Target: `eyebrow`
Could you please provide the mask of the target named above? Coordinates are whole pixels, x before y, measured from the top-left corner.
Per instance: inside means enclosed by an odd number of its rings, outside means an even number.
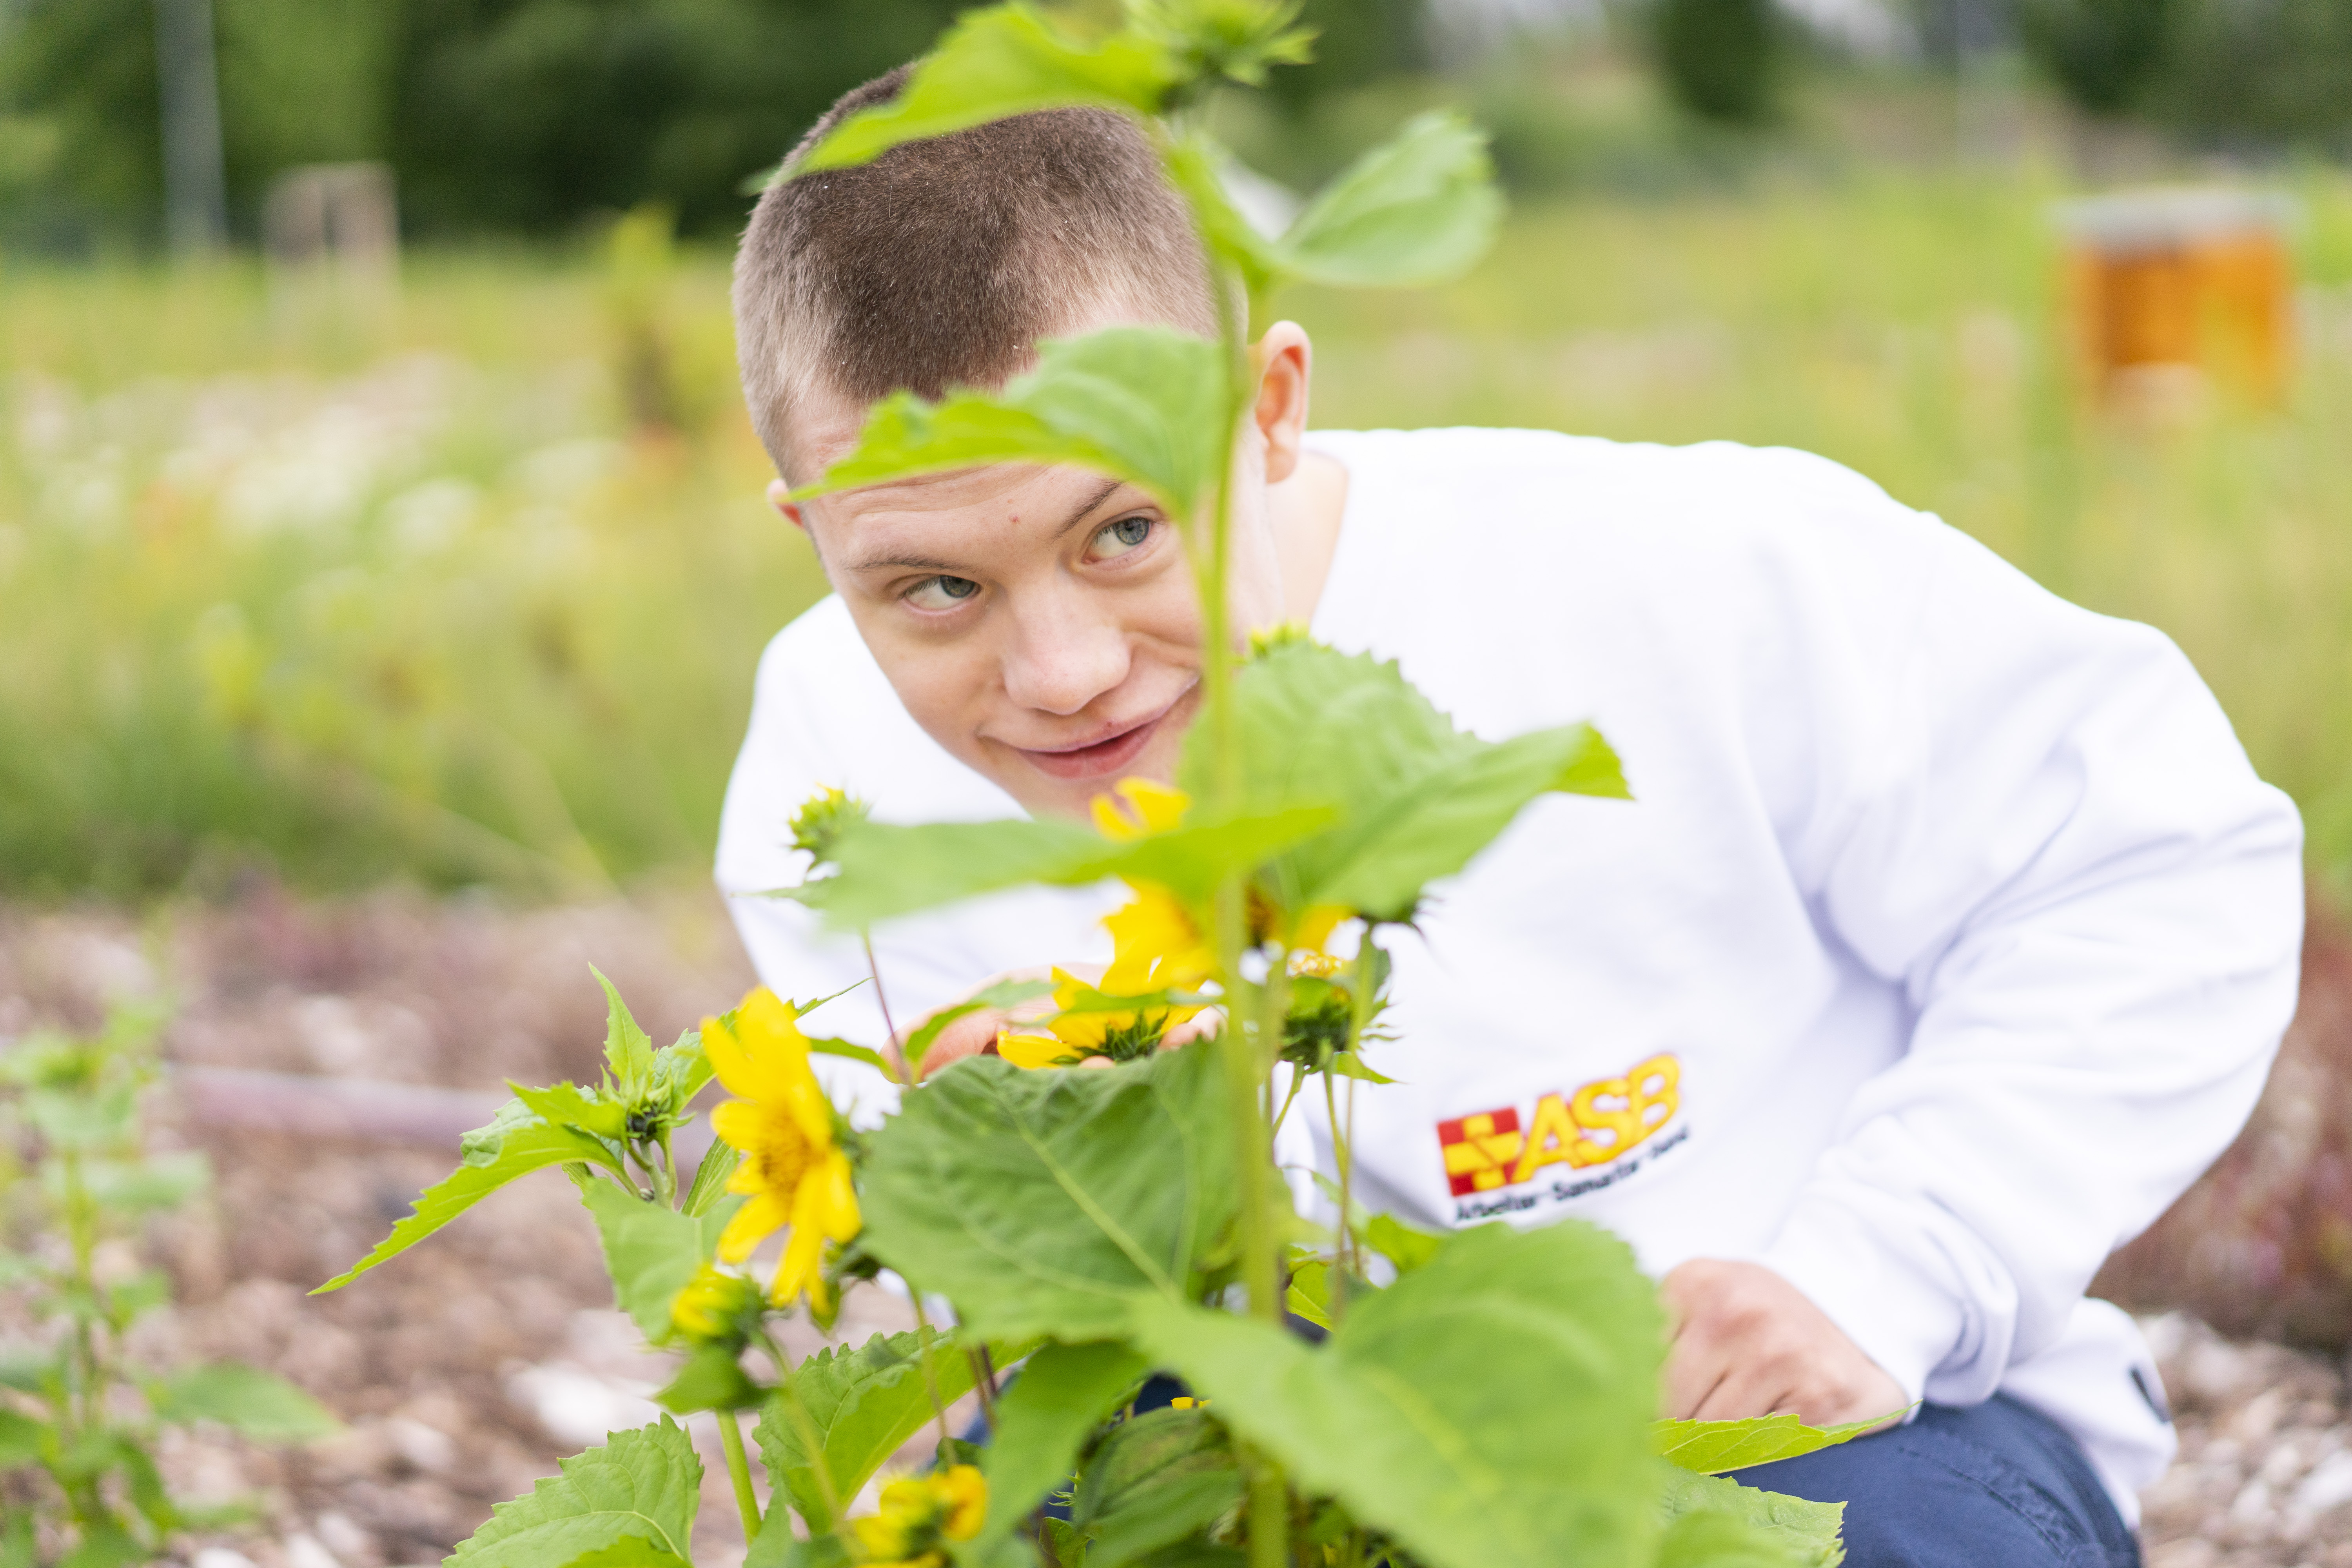
[[[847,570],[862,573],[889,568],[920,570],[953,574],[959,570],[957,563],[922,555],[887,555],[863,558],[850,564]],[[1076,507],[1052,537],[1060,539],[1098,509],[1107,499],[1122,487],[1125,481],[1110,478]]]

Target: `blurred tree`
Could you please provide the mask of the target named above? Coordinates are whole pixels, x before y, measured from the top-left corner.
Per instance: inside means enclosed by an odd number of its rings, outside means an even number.
[[[1659,68],[1672,95],[1683,108],[1700,118],[1727,124],[1757,125],[1770,116],[1781,63],[1780,26],[1770,0],[1657,0],[1653,15],[1654,39]]]
[[[393,147],[407,209],[425,227],[551,230],[593,210],[622,211],[651,199],[671,206],[686,231],[720,232],[739,226],[746,207],[740,182],[776,161],[838,93],[923,51],[964,0],[404,0],[395,80]]]
[[[1432,63],[1427,0],[1305,0],[1300,23],[1317,31],[1313,60],[1302,67],[1272,72],[1267,83],[1268,95],[1294,114],[1333,94],[1426,68]]]
[[[2152,113],[2201,140],[2252,146],[2301,146],[2352,156],[2352,0],[2189,0],[2162,79],[2152,94]]]
[[[2021,0],[2016,13],[2021,34],[2028,51],[2072,102],[2087,113],[2103,118],[2117,118],[2143,107],[2166,69],[2179,8],[2175,0]]]

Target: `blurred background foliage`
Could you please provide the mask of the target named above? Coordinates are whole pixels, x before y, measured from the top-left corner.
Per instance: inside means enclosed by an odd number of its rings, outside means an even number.
[[[259,867],[318,890],[406,879],[563,898],[702,875],[761,645],[824,587],[807,548],[761,504],[768,472],[736,395],[725,286],[745,176],[772,163],[835,93],[916,51],[957,0],[213,0],[234,251],[206,263],[164,266],[152,0],[0,0],[0,893],[49,897],[208,890]],[[1213,112],[1250,167],[1304,191],[1423,104],[1458,102],[1489,126],[1517,208],[1496,255],[1452,289],[1392,298],[1295,293],[1278,303],[1316,334],[1322,425],[1520,424],[1642,440],[1781,442],[1827,453],[1975,534],[2062,594],[2169,631],[2215,685],[2259,766],[2305,808],[2317,872],[2346,888],[2352,852],[2352,0],[1309,0],[1323,58]],[[2203,398],[2152,422],[2098,412],[2079,395],[2067,353],[2052,203],[2105,184],[2220,176],[2294,196],[2299,367],[2283,408]],[[268,182],[293,165],[360,159],[394,169],[405,245],[396,287],[266,266],[251,249]]]

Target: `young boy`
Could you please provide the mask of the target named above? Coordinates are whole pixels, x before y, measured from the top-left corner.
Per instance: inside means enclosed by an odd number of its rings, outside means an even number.
[[[1446,712],[1489,739],[1589,717],[1622,753],[1635,802],[1547,796],[1436,897],[1396,955],[1396,1041],[1375,1064],[1401,1083],[1358,1096],[1358,1187],[1370,1205],[1429,1226],[1593,1220],[1633,1242],[1675,1315],[1664,1403],[1675,1415],[1859,1420],[1926,1401],[1910,1424],[1749,1478],[1779,1489],[1845,1501],[1853,1564],[2136,1563],[2135,1499],[2172,1451],[2160,1389],[2132,1323],[2082,1292],[2106,1254],[2155,1218],[2229,1141],[2252,1106],[2293,1005],[2301,918],[2298,818],[2254,776],[2213,700],[2165,637],[2059,602],[1970,541],[1822,458],[1721,445],[1667,450],[1516,430],[1307,434],[1308,339],[1278,321],[1257,342],[1258,393],[1235,476],[1234,609],[1243,628],[1307,621],[1320,640],[1391,659]],[[1133,321],[1211,332],[1213,296],[1185,216],[1137,132],[1113,114],[1067,110],[1003,121],[770,190],[752,218],[737,266],[739,344],[751,413],[782,476],[771,498],[812,540],[835,592],[772,643],[723,819],[717,877],[730,895],[790,886],[804,872],[784,824],[817,787],[840,784],[901,822],[1076,812],[1124,775],[1169,776],[1197,700],[1201,617],[1174,522],[1137,489],[1081,470],[994,467],[790,502],[854,441],[866,406],[892,390],[997,384],[1029,365],[1034,340]],[[1029,889],[896,923],[874,935],[885,992],[855,994],[871,1037],[1011,970],[1108,957],[1108,893]],[[780,992],[817,994],[861,977],[866,958],[789,901],[739,897],[731,905],[757,967]],[[998,1019],[976,1015],[935,1047],[934,1063],[986,1047]],[[850,93],[816,129],[898,90],[897,74]],[[881,1078],[845,1067],[835,1093],[884,1103]],[[1328,1163],[1329,1130],[1309,1112],[1313,1154]]]

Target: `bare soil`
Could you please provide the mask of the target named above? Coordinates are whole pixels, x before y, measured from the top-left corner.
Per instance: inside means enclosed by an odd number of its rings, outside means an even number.
[[[139,1352],[157,1362],[231,1356],[271,1368],[309,1388],[349,1424],[344,1435],[304,1451],[264,1451],[216,1432],[174,1440],[165,1457],[174,1484],[205,1498],[253,1497],[260,1508],[254,1529],[197,1542],[202,1568],[387,1568],[437,1560],[505,1500],[611,1427],[654,1419],[646,1396],[667,1373],[612,1307],[591,1229],[568,1184],[552,1173],[517,1184],[405,1257],[328,1298],[306,1294],[370,1247],[451,1162],[448,1151],[278,1136],[166,1113],[164,1139],[206,1151],[217,1174],[211,1198],[148,1237],[178,1282],[178,1303],[143,1329]],[[40,1023],[95,1024],[109,995],[164,990],[177,1004],[165,1050],[174,1063],[499,1091],[503,1082],[593,1075],[604,1026],[591,962],[611,975],[657,1040],[738,998],[752,978],[715,899],[700,894],[536,911],[396,893],[322,905],[257,885],[234,902],[152,911],[0,910],[0,1042]],[[2181,1426],[2183,1459],[2147,1500],[2150,1568],[2352,1568],[2352,1412],[2343,1356],[2352,1312],[2352,948],[2332,928],[2317,932],[2306,960],[2306,1001],[2253,1124],[2212,1174],[2101,1277],[2104,1290],[2148,1315]],[[696,1424],[707,1470],[698,1559],[721,1568],[742,1549],[709,1417]],[[898,1303],[870,1290],[852,1296],[845,1337],[907,1326]]]

